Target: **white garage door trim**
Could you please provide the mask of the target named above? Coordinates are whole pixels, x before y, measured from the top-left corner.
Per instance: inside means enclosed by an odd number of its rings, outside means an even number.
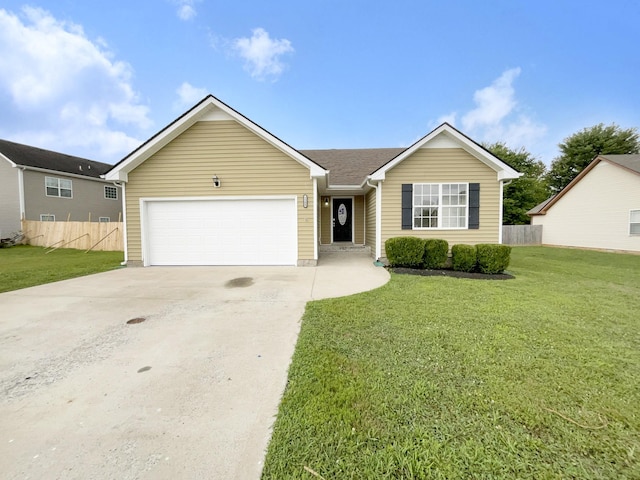
[[[142,257],[144,266],[157,265],[296,265],[298,255],[297,196],[229,196],[225,197],[152,197],[140,199]],[[198,212],[214,215],[217,222],[203,222]],[[210,249],[212,244],[200,240],[208,237],[215,238],[214,242],[224,247],[216,249]],[[196,214],[192,217],[183,215],[182,209],[190,206]],[[183,227],[198,233],[191,236]],[[174,246],[180,250],[172,257]],[[173,217],[161,215],[173,213]],[[166,237],[154,237],[167,233]]]

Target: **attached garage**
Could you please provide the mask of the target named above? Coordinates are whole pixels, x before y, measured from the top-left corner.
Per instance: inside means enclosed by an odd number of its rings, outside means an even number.
[[[142,199],[143,265],[297,265],[297,230],[296,199],[279,197],[227,198]]]

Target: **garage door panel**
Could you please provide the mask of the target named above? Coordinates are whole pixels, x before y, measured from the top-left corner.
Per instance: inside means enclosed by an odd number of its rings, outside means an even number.
[[[296,220],[295,200],[291,199],[250,199],[242,200],[148,201],[146,207],[145,229],[147,236],[148,264],[153,265],[294,265],[297,259]]]

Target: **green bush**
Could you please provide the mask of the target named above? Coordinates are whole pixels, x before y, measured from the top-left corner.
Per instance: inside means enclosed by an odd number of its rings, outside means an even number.
[[[448,251],[449,247],[447,241],[442,239],[428,239],[424,241],[424,255],[423,266],[427,269],[439,269],[444,267],[448,258]]]
[[[476,250],[475,246],[463,244],[457,244],[452,247],[452,266],[453,270],[465,272],[472,272],[476,269],[477,259]]]
[[[510,259],[511,247],[506,245],[490,244],[478,244],[476,247],[477,261],[479,272],[487,274],[494,274],[501,273],[508,267]]]
[[[401,267],[418,268],[422,267],[424,254],[424,240],[416,237],[393,237],[385,241],[385,248],[387,259],[392,266]]]

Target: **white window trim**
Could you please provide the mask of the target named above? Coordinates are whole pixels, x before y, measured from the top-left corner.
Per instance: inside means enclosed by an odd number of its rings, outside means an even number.
[[[640,215],[640,209],[631,209],[629,213],[629,235],[632,236],[640,236],[640,233],[633,233],[631,230],[632,225],[636,224],[640,225],[640,222],[632,222],[632,217],[635,211],[636,213],[637,211],[637,215]]]
[[[55,215],[53,214],[40,214],[40,221],[54,221],[55,223]],[[46,218],[51,217],[51,220],[44,220],[45,216]]]
[[[67,199],[73,199],[73,184],[71,179],[61,178],[50,176],[45,176],[45,194],[47,197]],[[48,187],[47,183],[47,179],[56,180],[57,183],[58,195],[50,195],[47,190],[49,188],[54,188],[52,187]],[[71,195],[70,197],[62,196],[61,193],[62,188],[60,184],[61,179],[70,182],[70,188],[64,190],[70,190]]]
[[[104,188],[104,198],[110,200],[118,200],[118,191],[117,187],[110,185],[105,185]],[[114,189],[115,193],[115,197],[113,197],[107,196],[107,189],[110,188]]]
[[[469,182],[452,181],[450,182],[429,182],[431,183],[422,182],[413,184],[412,195],[412,230],[419,230],[417,231],[426,230],[430,231],[445,230],[468,230],[469,218]],[[466,211],[465,220],[465,227],[445,227],[441,226],[442,221],[441,209],[445,206],[442,205],[443,185],[466,185],[466,200],[465,207]],[[438,227],[415,227],[415,221],[414,212],[416,207],[414,203],[416,185],[439,185],[438,194],[439,195],[438,202]]]

